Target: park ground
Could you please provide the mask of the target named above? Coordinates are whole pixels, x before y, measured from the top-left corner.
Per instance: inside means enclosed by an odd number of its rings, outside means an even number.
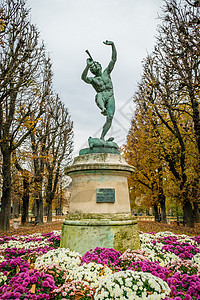
[[[149,221],[138,221],[138,225],[139,231],[146,232],[155,232],[166,231],[170,231],[176,234],[185,234],[191,236],[195,236],[200,235],[200,223],[196,223],[194,228],[188,228],[182,225],[177,226],[175,222],[171,222],[171,224],[157,223],[159,222]],[[14,230],[12,222],[11,223],[11,228],[9,232],[6,232],[0,231],[0,236],[4,235],[21,235],[37,233],[46,233],[50,232],[54,230],[61,230],[62,226],[62,218],[64,217],[59,217],[59,219],[53,221],[53,223],[45,223],[42,225],[36,225],[36,226],[31,224],[27,226],[19,226],[19,228]]]

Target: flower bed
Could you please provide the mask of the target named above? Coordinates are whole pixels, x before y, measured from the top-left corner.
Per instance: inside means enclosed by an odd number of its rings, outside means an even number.
[[[47,234],[38,234],[11,237],[5,236],[0,237],[0,299],[7,299],[24,300],[31,299],[35,300],[42,299],[52,299],[61,300],[74,299],[78,300],[91,299],[97,300],[116,299],[125,300],[123,299],[137,300],[141,299],[152,300],[200,300],[200,236],[195,237],[191,237],[184,235],[176,235],[171,232],[147,233],[140,233],[141,249],[135,250],[128,249],[123,253],[109,248],[100,248],[92,249],[84,254],[82,257],[76,252],[69,249],[59,248],[60,235],[61,231],[54,231]]]

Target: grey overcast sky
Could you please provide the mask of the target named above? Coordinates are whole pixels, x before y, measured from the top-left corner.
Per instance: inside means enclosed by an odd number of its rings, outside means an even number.
[[[111,57],[111,47],[103,44],[103,41],[108,40],[114,41],[118,52],[118,59],[111,76],[113,81],[116,104],[116,110],[112,127],[106,137],[114,136],[116,141],[120,146],[125,142],[134,108],[132,101],[132,97],[135,91],[142,72],[142,60],[152,51],[155,41],[156,27],[159,22],[157,18],[163,4],[163,0],[45,0],[27,0],[27,4],[31,9],[31,19],[33,24],[36,24],[46,45],[47,51],[52,59],[54,74],[54,88],[68,109],[74,122],[75,144],[74,156],[78,155],[79,150],[88,146],[87,141],[88,137],[100,137],[101,130],[105,121],[105,117],[101,113],[95,103],[95,92],[92,87],[81,80],[81,74],[84,68],[87,57],[85,50],[89,50],[93,58],[101,63],[104,69],[107,65]]]

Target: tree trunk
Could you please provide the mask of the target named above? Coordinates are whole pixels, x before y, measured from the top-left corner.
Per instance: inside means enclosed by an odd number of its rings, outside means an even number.
[[[59,165],[56,171],[56,174],[54,180],[53,179],[53,171],[54,169],[47,165],[48,173],[48,181],[46,194],[47,212],[47,221],[48,223],[52,223],[52,203],[55,195],[56,189],[58,183],[59,173]]]
[[[194,220],[196,223],[200,223],[200,214],[199,207],[197,202],[195,202],[193,203],[194,207]]]
[[[20,213],[20,210],[19,199],[18,197],[14,199],[12,199],[11,210],[11,217],[18,218]]]
[[[157,222],[160,220],[159,215],[158,207],[157,204],[154,204],[153,208],[154,212],[155,220]]]
[[[23,189],[22,206],[22,211],[21,224],[24,225],[30,220],[28,220],[29,204],[29,197],[30,185],[29,174],[26,173],[23,178]]]
[[[52,223],[52,201],[48,201],[47,204],[47,223]]]
[[[38,222],[38,224],[41,224],[39,225],[43,224],[43,205],[42,192],[40,192],[42,191],[38,192],[35,201],[36,199],[36,218]]]
[[[11,205],[11,154],[8,148],[4,151],[2,151],[3,160],[2,173],[3,180],[2,193],[1,204],[0,223],[0,229],[4,231],[9,231],[10,229],[10,225]]]
[[[39,213],[38,220],[40,225],[43,224],[43,203],[42,194],[39,199]]]
[[[159,190],[158,199],[160,204],[161,210],[161,222],[166,223],[167,223],[166,213],[166,209],[165,202],[166,198],[163,190],[163,170],[162,166],[159,166],[158,169],[158,176],[159,186]]]
[[[195,136],[197,144],[199,155],[200,153],[200,123],[199,108],[199,104],[197,100],[195,97],[193,89],[189,88],[189,94],[191,101],[193,114],[192,117],[194,126]]]
[[[35,178],[35,209],[35,213],[36,219],[40,225],[43,224],[43,204],[42,189],[43,177],[40,173],[39,175],[39,170],[37,170]]]
[[[192,206],[190,202],[191,201],[185,201],[183,205],[183,216],[184,220],[186,223],[187,227],[189,227],[193,228],[194,226],[194,216]]]
[[[48,173],[48,181],[46,193],[47,212],[47,221],[48,223],[52,223],[52,203],[53,197],[52,192],[53,194],[52,190],[53,182],[53,169],[47,166],[48,168],[47,167]]]
[[[166,212],[165,200],[165,196],[163,194],[164,198],[160,201],[161,211],[161,222],[163,223],[167,223]]]

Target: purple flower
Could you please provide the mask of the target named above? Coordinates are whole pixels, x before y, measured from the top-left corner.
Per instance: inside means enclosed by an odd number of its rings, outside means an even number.
[[[99,263],[107,266],[114,270],[121,270],[119,257],[121,256],[121,252],[119,251],[117,251],[112,248],[103,248],[97,247],[93,250],[90,250],[85,253],[82,258],[82,263],[86,263],[93,262]]]
[[[32,276],[30,280],[32,284],[36,283],[37,281],[37,277],[36,276]]]
[[[45,287],[50,287],[50,285],[48,281],[46,279],[44,282],[43,280],[42,286]]]

